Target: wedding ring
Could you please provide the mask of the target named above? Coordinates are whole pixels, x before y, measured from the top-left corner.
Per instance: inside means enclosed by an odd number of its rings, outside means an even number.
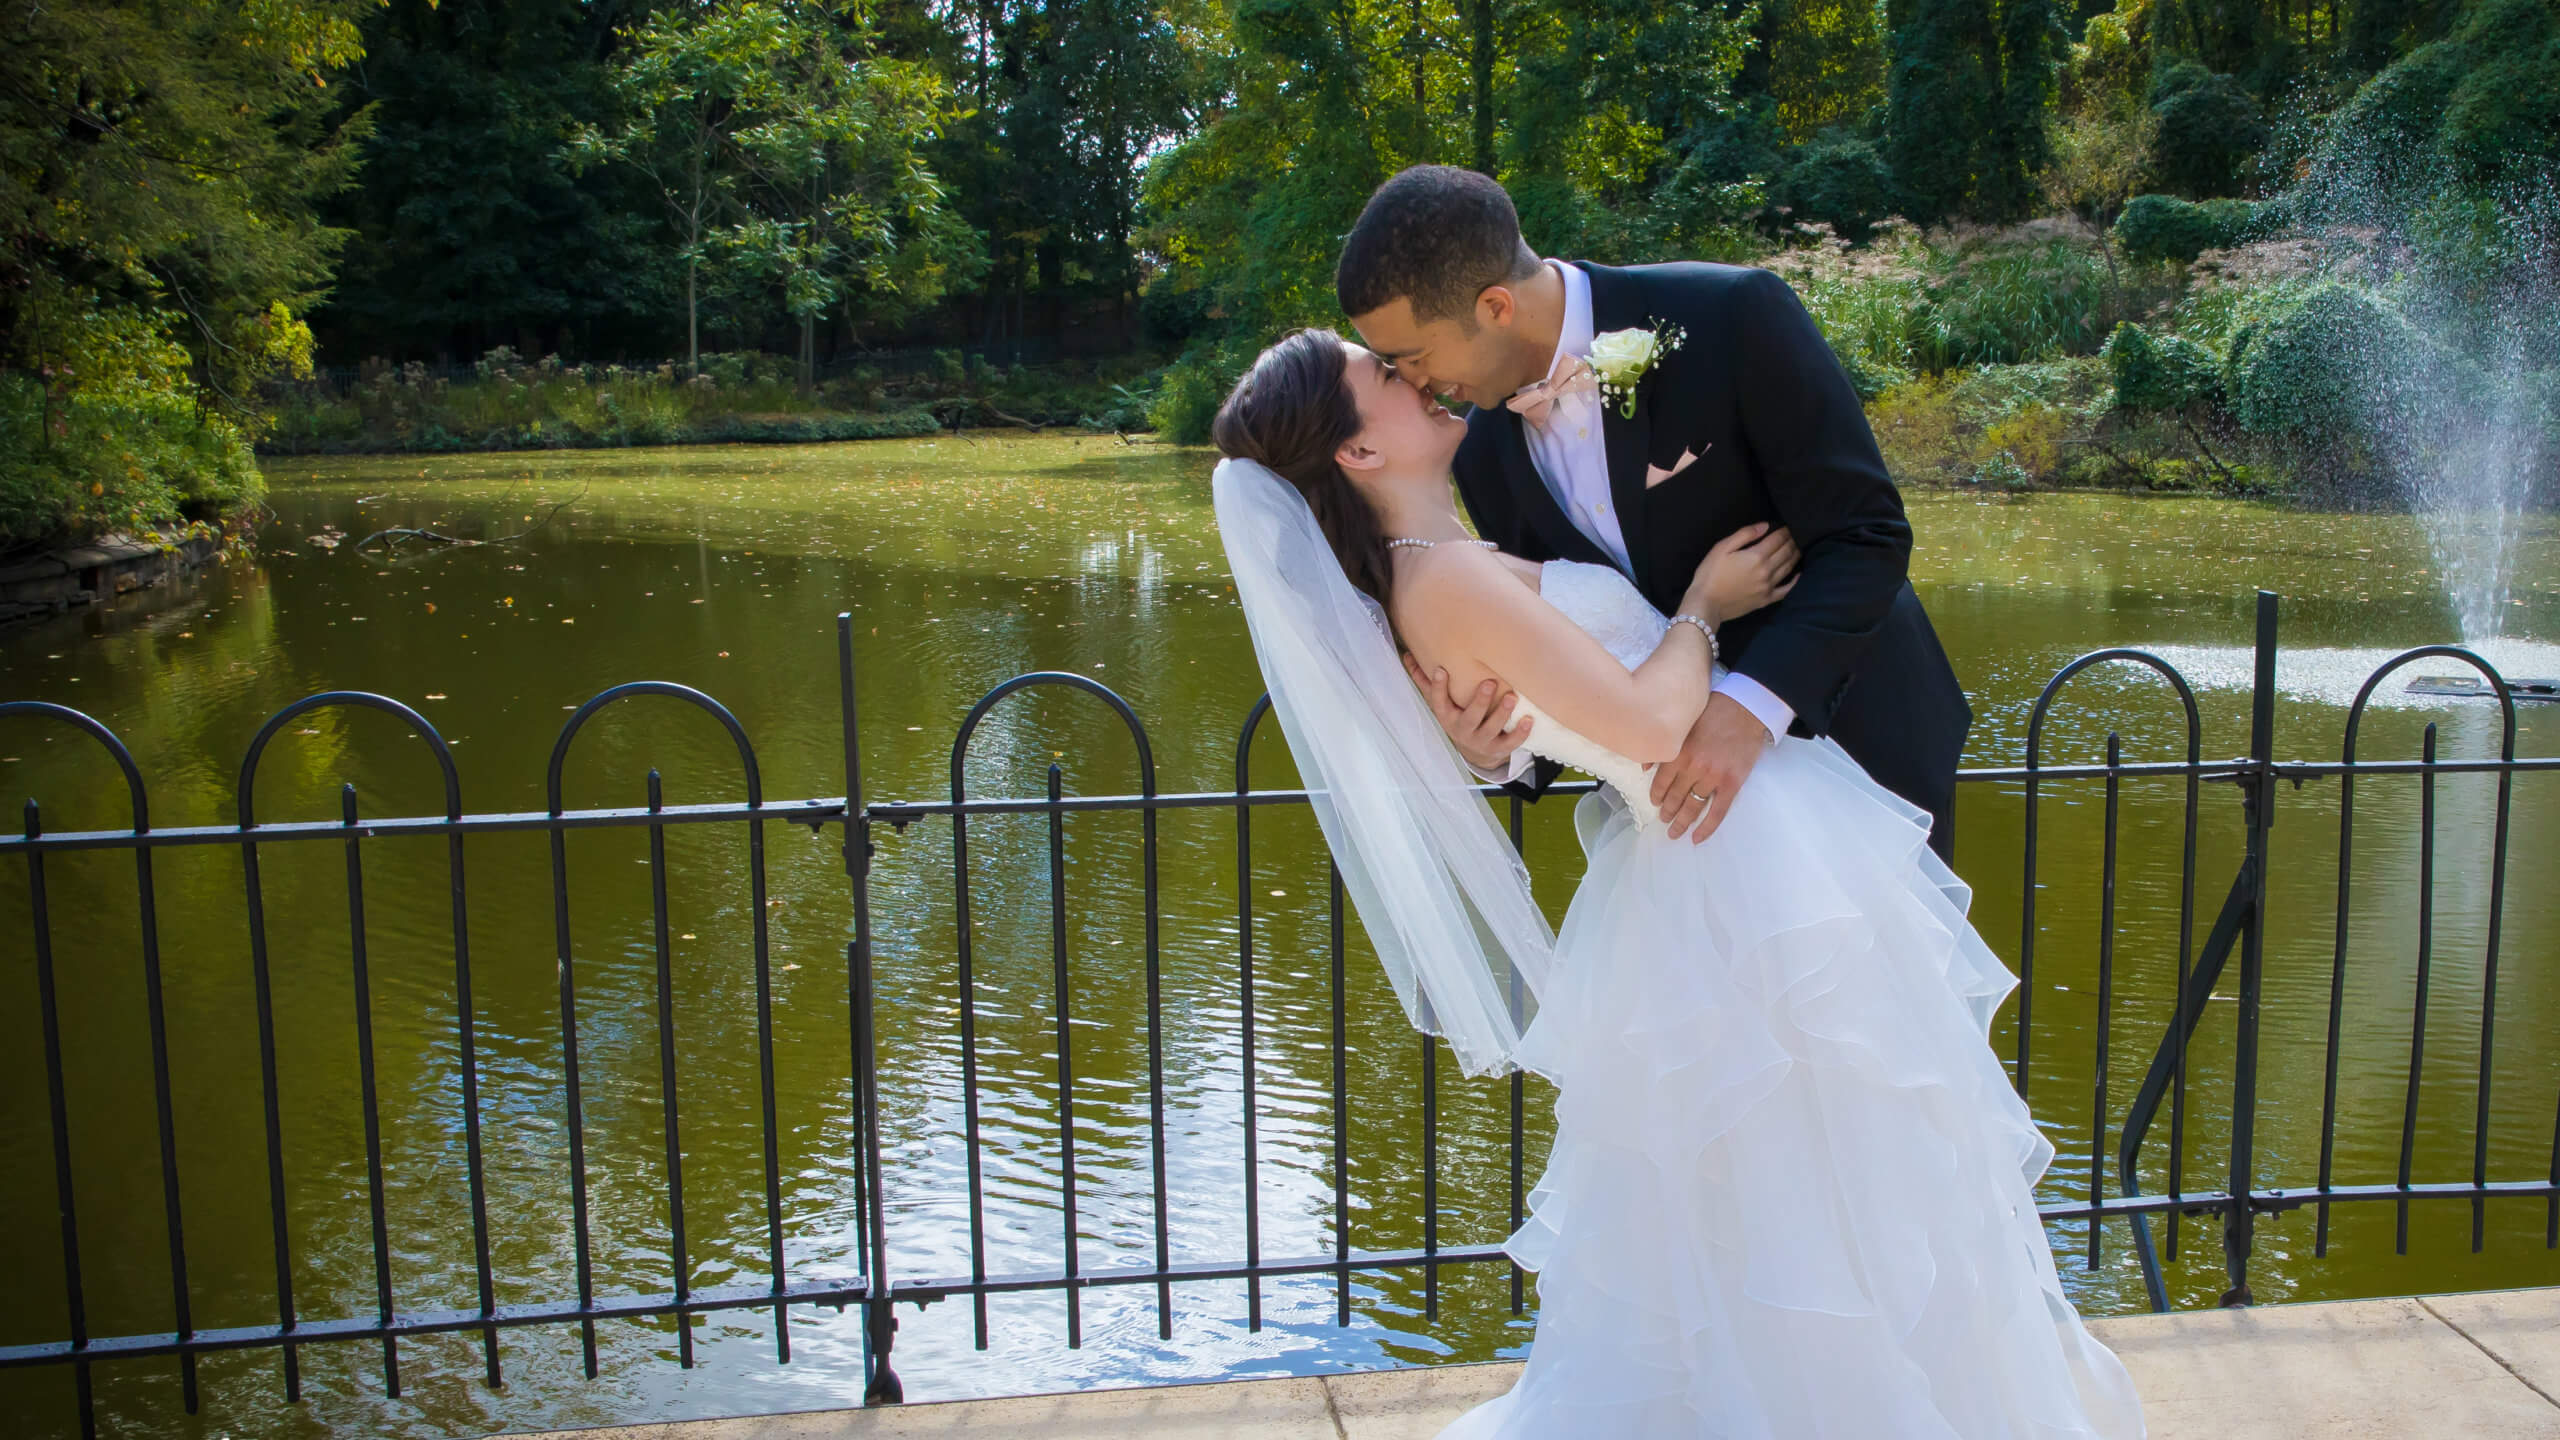
[[[1704,804],[1712,804],[1713,795],[1702,795],[1692,790],[1689,794],[1689,798]]]

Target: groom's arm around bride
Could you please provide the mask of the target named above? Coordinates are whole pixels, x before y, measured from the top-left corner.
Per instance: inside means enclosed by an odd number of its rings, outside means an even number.
[[[1477,532],[1517,556],[1614,564],[1667,611],[1710,546],[1752,523],[1783,524],[1803,551],[1798,583],[1780,603],[1729,623],[1720,639],[1731,672],[1693,730],[1680,758],[1658,771],[1655,799],[1677,833],[1696,821],[1701,840],[1728,810],[1759,752],[1777,733],[1833,737],[1880,782],[1933,815],[1932,845],[1948,855],[1955,766],[1972,715],[1907,575],[1911,530],[1852,386],[1787,283],[1763,269],[1694,263],[1618,267],[1540,260],[1522,241],[1511,202],[1497,184],[1471,171],[1417,166],[1380,187],[1347,240],[1336,282],[1343,307],[1365,339],[1417,387],[1475,405],[1454,469]],[[1501,697],[1479,696],[1467,707],[1426,685],[1454,740],[1479,765],[1501,759]],[[1652,361],[1632,383],[1620,352],[1652,339]],[[1556,772],[1542,763],[1520,789],[1534,796]],[[1508,761],[1486,768],[1521,776]]]

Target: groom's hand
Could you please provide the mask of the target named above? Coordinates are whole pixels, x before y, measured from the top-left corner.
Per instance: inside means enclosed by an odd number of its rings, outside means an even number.
[[[1688,831],[1694,843],[1703,843],[1720,825],[1771,737],[1767,727],[1739,702],[1718,691],[1692,727],[1678,756],[1655,769],[1651,798],[1674,839]]]
[[[1501,772],[1509,763],[1512,755],[1526,739],[1533,721],[1523,716],[1515,727],[1509,724],[1518,697],[1487,678],[1463,704],[1449,695],[1446,669],[1422,670],[1409,652],[1401,656],[1410,677],[1425,696],[1436,719],[1463,757],[1481,772]]]

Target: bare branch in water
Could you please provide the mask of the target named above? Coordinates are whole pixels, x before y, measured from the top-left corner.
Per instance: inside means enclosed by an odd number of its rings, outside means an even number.
[[[361,552],[378,540],[383,541],[386,552],[395,551],[400,543],[409,540],[460,547],[506,544],[526,538],[548,527],[561,511],[582,499],[591,486],[591,480],[574,495],[554,505],[526,529],[511,534],[480,540],[457,537],[421,528],[395,527],[374,532],[350,547],[351,552]]]

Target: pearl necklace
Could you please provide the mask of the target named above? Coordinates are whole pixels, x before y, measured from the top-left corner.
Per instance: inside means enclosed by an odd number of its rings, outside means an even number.
[[[1413,538],[1390,538],[1385,543],[1388,548],[1408,548],[1429,549],[1445,543],[1462,543],[1489,549],[1498,549],[1495,542],[1476,539],[1464,539],[1448,541],[1436,541]]]

